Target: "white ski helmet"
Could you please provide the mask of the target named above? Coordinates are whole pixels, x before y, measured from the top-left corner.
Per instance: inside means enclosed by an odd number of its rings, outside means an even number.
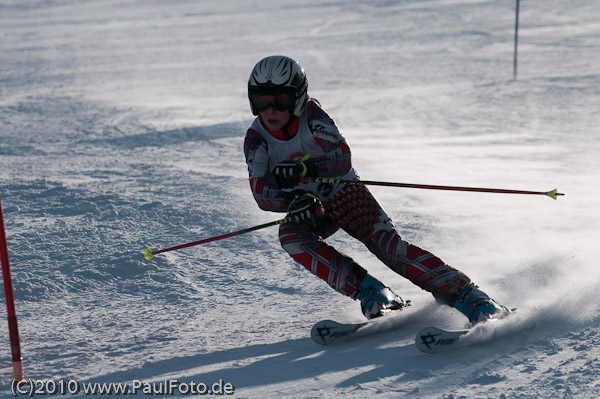
[[[308,85],[307,79],[304,70],[296,60],[286,56],[274,55],[262,59],[255,65],[251,73],[248,83],[248,95],[252,112],[255,116],[259,113],[253,102],[252,94],[260,95],[289,93],[293,102],[290,108],[290,113],[296,116],[300,116],[306,106],[308,99],[307,91]]]

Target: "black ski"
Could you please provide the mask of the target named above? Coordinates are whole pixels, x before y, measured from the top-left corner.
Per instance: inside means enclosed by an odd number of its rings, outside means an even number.
[[[503,323],[509,316],[515,313],[517,309],[515,308],[501,318],[482,322],[470,327],[462,329],[443,329],[435,327],[427,327],[420,330],[415,337],[415,344],[420,351],[427,353],[436,353],[448,349],[460,347],[479,342],[484,342],[502,335],[506,333],[507,328],[498,328],[499,326],[510,327]]]
[[[411,309],[415,307],[411,305],[395,311],[387,315],[368,321],[343,323],[330,320],[323,320],[316,323],[311,330],[311,337],[315,343],[322,345],[327,345],[340,342],[351,339],[397,328],[406,325],[405,317],[407,313],[411,313]]]

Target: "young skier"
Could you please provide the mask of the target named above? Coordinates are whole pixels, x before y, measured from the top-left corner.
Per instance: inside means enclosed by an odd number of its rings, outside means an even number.
[[[259,207],[267,211],[288,213],[292,221],[280,225],[279,238],[282,246],[294,259],[337,291],[361,302],[361,311],[368,320],[407,306],[405,301],[353,260],[323,241],[340,228],[361,242],[389,268],[432,294],[439,303],[455,307],[473,323],[501,317],[510,312],[483,292],[463,273],[449,266],[429,252],[401,239],[392,222],[367,188],[359,185],[325,184],[310,182],[310,178],[318,177],[348,179],[359,179],[352,165],[350,148],[333,121],[316,100],[309,97],[307,79],[304,71],[296,60],[284,56],[269,56],[259,61],[252,70],[248,83],[248,95],[252,112],[256,117],[246,134],[244,148],[252,193]]]

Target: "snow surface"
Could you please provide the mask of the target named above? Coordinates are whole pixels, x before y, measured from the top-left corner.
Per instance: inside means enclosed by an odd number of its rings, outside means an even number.
[[[0,5],[0,183],[26,377],[36,379],[76,379],[82,382],[149,382],[173,379],[211,384],[221,379],[236,386],[234,397],[529,398],[596,398],[600,389],[600,272],[596,256],[600,222],[598,172],[600,168],[600,4],[597,0],[525,1],[521,4],[518,81],[512,79],[515,1],[470,0],[279,1],[1,0]],[[310,326],[319,319],[361,320],[359,304],[338,294],[294,262],[279,247],[276,227],[144,260],[141,251],[176,245],[274,220],[282,215],[259,211],[250,194],[242,149],[244,134],[252,119],[245,94],[250,69],[262,56],[284,53],[299,60],[308,74],[311,92],[334,118],[352,146],[354,165],[363,179],[547,191],[556,187],[567,195],[555,201],[545,197],[446,192],[372,187],[404,238],[431,251],[464,272],[501,303],[520,310],[504,327],[500,339],[433,356],[418,352],[413,343],[416,331],[424,326],[462,327],[465,319],[453,309],[437,306],[431,296],[385,268],[358,242],[340,232],[330,240],[418,307],[407,327],[325,348],[309,340]],[[9,396],[10,358],[7,328],[0,334],[2,395]]]

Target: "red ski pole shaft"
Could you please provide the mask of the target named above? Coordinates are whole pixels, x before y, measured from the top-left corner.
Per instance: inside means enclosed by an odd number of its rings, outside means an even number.
[[[21,353],[17,319],[14,303],[13,291],[11,279],[6,239],[1,204],[0,200],[0,258],[2,266],[2,270],[6,302],[8,325],[12,359],[13,377],[16,380],[23,380],[23,375],[22,360]]]
[[[182,249],[190,247],[204,244],[228,238],[273,226],[282,224],[291,221],[291,217],[282,219],[255,226],[244,229],[237,231],[224,234],[212,237],[167,248],[158,250],[156,251],[152,251],[149,249],[144,250],[144,257],[149,260],[155,255],[161,253]]]
[[[402,183],[356,180],[333,179],[327,178],[313,178],[311,179],[304,179],[305,182],[310,181],[321,183],[357,185],[369,185],[393,187],[438,190],[458,191],[477,192],[513,194],[544,195],[554,199],[565,194],[562,193],[558,193],[556,189],[547,192],[539,191],[531,191],[507,189],[485,188],[433,185]]]

